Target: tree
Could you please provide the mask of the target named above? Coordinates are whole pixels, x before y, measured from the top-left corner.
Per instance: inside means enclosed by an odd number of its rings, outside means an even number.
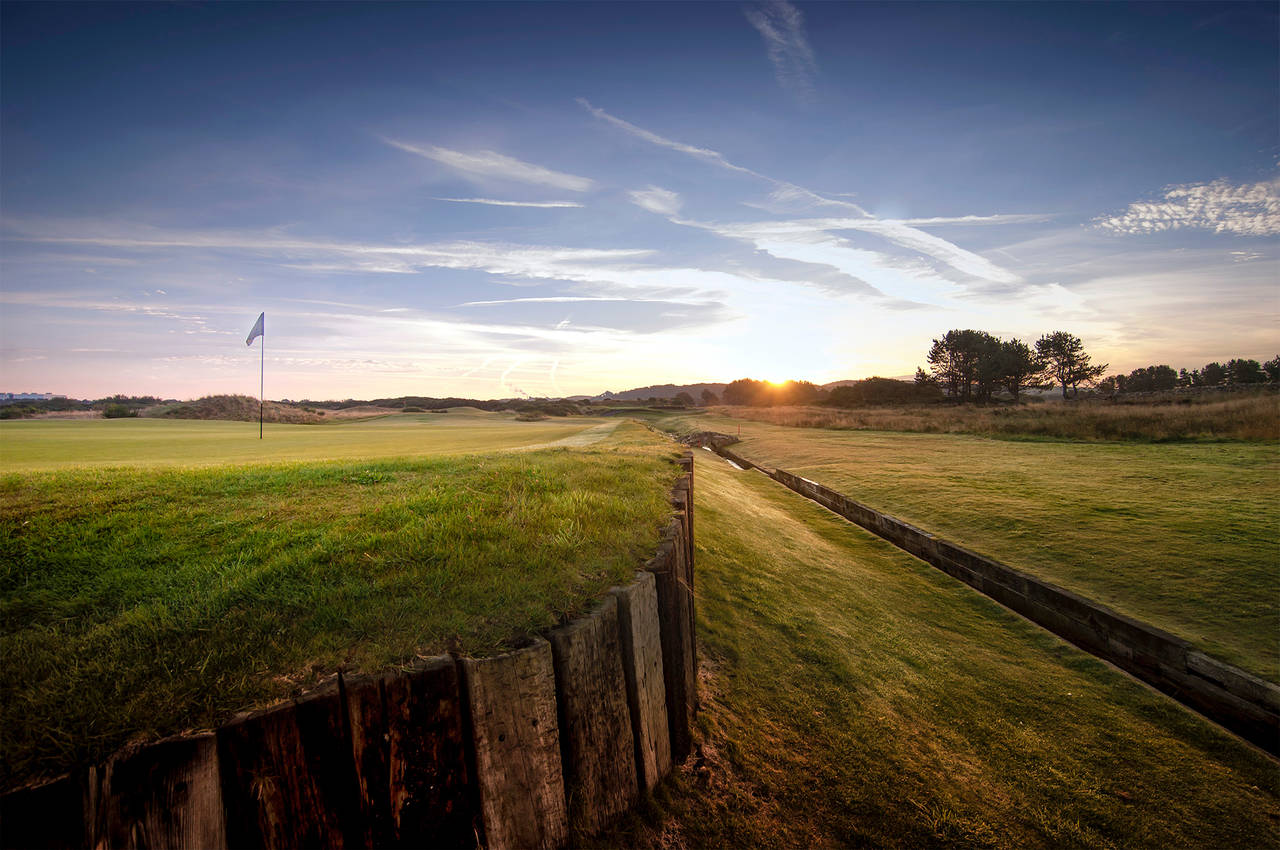
[[[1266,373],[1270,383],[1280,383],[1280,354],[1263,365],[1263,368]]]
[[[1107,364],[1091,365],[1089,355],[1084,351],[1082,341],[1077,337],[1064,331],[1056,331],[1039,338],[1035,345],[1037,357],[1045,364],[1045,374],[1061,386],[1064,400],[1068,397],[1068,389],[1075,391],[1081,385],[1087,385],[1100,378],[1107,368]]]
[[[998,355],[1000,382],[1011,394],[1015,403],[1019,400],[1020,391],[1030,386],[1034,386],[1043,370],[1043,364],[1029,346],[1015,338],[1008,341],[1000,341]]]
[[[686,407],[695,406],[694,398],[686,391],[682,391],[676,395],[675,400],[678,403]]]
[[[934,339],[927,357],[933,376],[952,400],[967,402],[973,397],[975,380],[978,384],[980,400],[984,392],[989,395],[991,372],[987,367],[990,362],[983,358],[998,348],[998,340],[985,332],[968,329],[948,331],[941,339]],[[980,369],[980,360],[984,368]]]
[[[872,377],[837,387],[832,390],[824,403],[831,406],[848,408],[866,405],[889,405],[936,402],[941,399],[941,392],[936,383],[929,381],[909,382],[879,377]]]
[[[725,403],[731,405],[752,405],[757,404],[762,396],[764,384],[759,381],[744,378],[733,381],[725,387],[722,396]]]
[[[1132,370],[1127,376],[1119,375],[1112,376],[1108,380],[1114,383],[1114,391],[1120,393],[1161,391],[1173,389],[1180,384],[1180,374],[1167,365],[1153,365]]]
[[[1249,359],[1232,359],[1226,365],[1229,382],[1233,384],[1254,384],[1266,382],[1267,376],[1262,366],[1257,360]]]
[[[1202,380],[1200,385],[1209,386],[1218,386],[1226,383],[1229,373],[1226,366],[1216,362],[1212,362],[1205,365],[1201,371]]]
[[[715,393],[708,388],[704,388],[701,393],[701,399],[704,406],[711,406],[719,403],[720,399]]]

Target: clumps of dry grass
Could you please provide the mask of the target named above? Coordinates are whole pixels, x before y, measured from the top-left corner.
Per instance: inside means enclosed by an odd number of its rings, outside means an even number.
[[[1145,404],[1119,403],[1101,399],[991,407],[934,405],[866,408],[844,410],[816,407],[730,408],[723,411],[735,417],[785,426],[845,430],[877,430],[928,433],[958,433],[1005,437],[1024,436],[1109,441],[1132,440],[1153,442],[1226,439],[1254,441],[1280,441],[1280,395],[1271,393],[1204,400],[1186,398]]]

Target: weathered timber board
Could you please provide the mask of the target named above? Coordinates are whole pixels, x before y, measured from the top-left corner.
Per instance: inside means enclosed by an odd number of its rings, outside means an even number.
[[[618,616],[632,729],[635,745],[637,773],[640,786],[645,791],[651,790],[672,768],[671,749],[662,666],[661,632],[658,611],[656,580],[651,572],[639,572],[631,585],[610,590],[618,602]]]
[[[655,575],[663,657],[663,674],[673,761],[682,761],[692,750],[691,724],[692,716],[690,709],[696,682],[689,674],[692,667],[693,646],[688,592],[680,579],[682,538],[681,521],[674,517],[668,525],[658,555],[646,564],[646,569]]]
[[[224,802],[227,812],[227,843],[235,848],[282,847],[333,848],[361,845],[364,832],[350,742],[345,730],[343,701],[336,688],[231,723],[216,732]]]
[[[91,770],[85,821],[89,831],[87,846],[104,850],[123,848],[130,850],[157,850],[161,848],[196,848],[218,850],[227,846],[215,735],[209,734],[163,740],[139,750],[123,752],[110,759],[102,770]]]
[[[486,659],[460,659],[460,665],[469,707],[485,847],[491,850],[514,848],[559,848],[568,838],[568,821],[562,768],[554,668],[550,643],[538,637],[530,647]]]
[[[594,834],[630,808],[638,793],[634,741],[628,704],[616,599],[609,595],[591,613],[551,632],[550,639],[554,657],[560,716],[560,727],[571,828],[584,836]]]
[[[365,846],[392,847],[472,848],[478,845],[478,810],[469,783],[459,676],[453,658],[439,655],[404,671],[398,671],[381,678],[347,682],[346,694],[356,772],[365,824]]]

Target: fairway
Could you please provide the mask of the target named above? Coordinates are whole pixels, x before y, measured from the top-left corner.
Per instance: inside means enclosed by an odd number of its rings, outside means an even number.
[[[1185,638],[1211,654],[1274,681],[1280,681],[1280,552],[1275,534],[1280,526],[1280,453],[1274,443],[1165,444],[995,440],[973,436],[795,428],[714,416],[686,416],[666,419],[664,427],[741,434],[742,442],[732,450],[763,465],[782,468],[827,485],[867,505]]]
[[[719,847],[1276,847],[1280,805],[1276,763],[1191,712],[1009,612],[985,597],[755,472],[738,472],[705,451],[696,455],[697,603],[699,648],[703,656],[699,750],[643,818],[634,818],[598,840],[598,846]]]
[[[446,650],[485,655],[581,613],[611,585],[624,584],[655,550],[666,518],[679,449],[635,422],[588,420],[525,424],[495,415],[479,414],[343,425],[273,429],[279,452],[305,453],[312,434],[330,440],[326,450],[360,455],[358,460],[217,463],[233,453],[223,423],[129,422],[128,441],[98,444],[99,455],[120,460],[127,444],[150,462],[8,473],[0,476],[0,687],[4,732],[0,739],[0,788],[100,759],[125,743],[215,724],[240,710],[283,698],[346,671],[376,671]],[[200,462],[175,466],[186,433]],[[143,433],[164,436],[160,447],[142,440]]]
[[[265,424],[263,439],[258,440],[258,423],[192,420],[114,419],[13,421],[0,423],[0,472],[74,468],[86,466],[195,466],[309,460],[439,456],[560,445],[587,445],[611,431],[615,422],[585,417],[555,418],[532,422],[516,421],[514,413],[481,411],[473,408],[455,408],[444,414],[395,414],[368,420],[317,425]]]

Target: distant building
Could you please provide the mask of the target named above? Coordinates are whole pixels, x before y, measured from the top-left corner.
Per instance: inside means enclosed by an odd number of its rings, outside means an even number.
[[[58,395],[51,393],[0,393],[0,399],[5,400],[50,400],[60,398],[66,398],[66,395]]]

